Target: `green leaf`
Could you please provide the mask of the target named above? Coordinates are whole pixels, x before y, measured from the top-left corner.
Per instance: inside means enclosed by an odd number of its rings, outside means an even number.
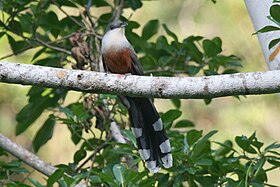
[[[7,168],[16,167],[20,167],[21,163],[19,160],[12,160],[14,161],[6,162],[1,162],[0,160],[0,166]]]
[[[32,143],[35,153],[39,150],[41,146],[47,143],[52,137],[55,124],[55,119],[53,115],[50,115],[48,119],[45,122],[42,127],[38,130]]]
[[[257,148],[259,151],[260,149],[263,145],[265,143],[260,142],[256,140],[254,140],[254,142],[253,140],[251,144],[253,144],[251,145]]]
[[[179,99],[171,99],[172,104],[173,103],[177,110],[178,109],[181,107],[181,100]]]
[[[37,187],[46,187],[44,185],[40,184],[37,180],[32,178],[28,178],[28,179],[31,183]]]
[[[114,185],[112,186],[118,186],[115,181],[111,176],[111,175],[99,172],[91,172],[94,174],[98,176],[102,179],[102,181],[113,185],[110,186]]]
[[[42,113],[46,107],[45,108],[43,104],[43,106],[38,103],[38,105],[37,105],[34,103],[29,103],[18,113],[16,119],[18,123],[16,127],[16,135],[18,135],[22,133],[38,118]]]
[[[276,21],[273,17],[269,15],[270,16],[267,16],[268,19],[274,23],[279,27],[280,27],[280,22]]]
[[[187,71],[190,76],[194,76],[201,70],[201,66],[196,66],[191,65],[187,66]]]
[[[24,173],[29,173],[29,171],[25,168],[17,167],[12,168],[8,169],[10,172],[19,174]]]
[[[22,29],[21,25],[18,21],[14,20],[10,21],[8,26],[10,30],[14,33],[19,34],[17,35],[22,35]]]
[[[98,176],[93,175],[89,176],[90,181],[94,182],[95,184],[95,182],[100,183],[102,182],[100,177]]]
[[[227,69],[225,70],[224,70],[222,74],[232,74],[240,72],[239,71],[235,69]]]
[[[5,32],[0,32],[0,39],[7,33]]]
[[[206,56],[209,57],[213,57],[220,53],[221,51],[222,53],[222,50],[221,45],[218,44],[221,44],[221,42],[219,43],[218,39],[216,38],[214,38],[214,41],[213,41],[206,39],[204,40],[202,44],[203,44],[203,48]]]
[[[126,34],[129,30],[130,31],[134,29],[136,29],[140,27],[140,24],[138,22],[130,20],[127,20],[128,25],[126,27]]]
[[[7,186],[10,187],[32,187],[29,185],[18,182],[9,182],[4,184]]]
[[[213,38],[212,40],[216,45],[217,46],[221,48],[222,46],[222,42],[221,38],[217,37]]]
[[[16,135],[18,135],[22,133],[40,116],[45,109],[56,106],[59,99],[65,96],[67,92],[62,90],[54,89],[47,89],[37,86],[32,86],[28,94],[29,97],[30,95],[29,103],[17,114],[16,119],[18,123],[16,127]],[[45,93],[46,95],[43,94]]]
[[[166,186],[166,185],[168,182],[169,177],[169,173],[165,174],[159,174],[158,179],[158,186]]]
[[[115,177],[121,184],[121,186],[124,186],[125,181],[124,178],[124,173],[126,169],[122,164],[117,164],[113,166],[113,173]]]
[[[231,151],[237,152],[232,148],[233,146],[233,145],[231,141],[229,140],[227,140],[223,143],[222,143],[214,141],[213,142],[221,146],[220,148],[215,151],[215,155],[220,156],[225,155]]]
[[[35,62],[34,65],[46,66],[55,67],[61,68],[62,67],[61,64],[61,59],[57,57],[46,57],[48,58],[41,59]]]
[[[211,166],[212,164],[212,160],[207,158],[203,159],[201,159],[196,161],[197,166],[198,165],[205,166]]]
[[[0,156],[8,156],[8,155],[0,146]]]
[[[30,25],[34,24],[32,22],[34,21],[31,14],[29,13],[24,14],[20,15],[19,20],[21,21],[19,22],[22,28],[22,30],[23,32],[32,33],[32,31],[33,27]]]
[[[43,27],[45,31],[49,31],[56,37],[60,31],[61,29],[60,21],[59,20],[56,14],[52,11],[48,12],[45,16],[44,14],[44,19],[40,19],[39,21],[39,25]]]
[[[255,172],[255,176],[257,176],[263,168],[264,165],[266,161],[266,158],[265,157],[261,157],[263,158],[259,159],[254,167]]]
[[[179,110],[173,109],[175,110],[170,110],[165,113],[161,115],[161,118],[164,124],[167,128],[171,126],[174,120],[175,120],[181,116],[182,114],[183,113]]]
[[[93,0],[92,3],[92,5],[96,6],[94,7],[99,7],[110,6],[110,4],[104,0],[97,0],[99,1]]]
[[[63,175],[63,178],[67,185],[70,186],[70,184],[74,183],[74,178],[69,176],[70,175]],[[66,170],[65,172],[67,172]]]
[[[78,150],[76,153],[75,151],[74,158],[74,163],[77,164],[84,158],[86,157],[87,153],[84,149],[82,149]]]
[[[47,186],[53,186],[53,184],[59,180],[64,174],[64,170],[62,169],[58,169],[48,178],[47,182]]]
[[[83,104],[83,103],[75,103],[70,106],[71,110],[75,115],[76,116],[78,121],[83,122],[84,122],[89,119],[89,115],[88,110],[87,112]]]
[[[143,40],[147,40],[149,39],[158,32],[159,26],[159,21],[157,20],[150,20],[144,27],[142,33],[142,38]]]
[[[170,36],[177,42],[178,42],[178,39],[175,33],[174,33],[168,28],[166,24],[164,24],[162,25],[166,33]]]
[[[272,48],[280,42],[280,38],[276,39],[275,39],[270,42],[268,47],[269,47],[270,50]]]
[[[129,181],[132,185],[138,183],[138,182],[143,180],[143,178],[144,178],[148,175],[148,171],[146,170],[144,170],[144,171],[140,173],[138,171],[137,174],[133,179],[132,177]]]
[[[82,126],[75,124],[71,124],[69,125],[68,126],[69,131],[70,129],[71,134],[71,138],[72,142],[76,145],[79,143],[82,138],[83,130]]]
[[[211,131],[195,143],[194,142],[193,148],[190,153],[190,158],[194,160],[199,160],[197,159],[205,158],[205,156],[210,154],[211,152],[210,143],[209,138],[214,135],[214,134],[218,132],[214,130],[215,131]],[[218,170],[213,168],[213,170],[217,171]]]
[[[46,49],[44,46],[43,48],[37,51],[33,56],[31,61],[33,62],[36,58],[40,56],[40,55],[45,53]]]
[[[197,142],[197,144],[201,144],[206,142],[207,141],[214,135],[218,132],[217,130],[213,130],[208,133],[201,139]]]
[[[156,181],[153,177],[148,177],[144,178],[144,179],[140,181],[139,186],[142,187],[147,187],[145,186],[149,187],[157,186],[155,185]]]
[[[133,10],[135,11],[136,10],[142,7],[142,2],[139,0],[125,0],[124,2],[124,6],[125,8],[129,7]]]
[[[260,33],[264,33],[274,31],[280,30],[280,28],[275,26],[267,26],[263,27],[263,28],[259,30],[255,33],[254,34]]]
[[[249,153],[256,154],[257,152],[251,145],[251,141],[249,139],[248,140],[246,136],[236,136],[235,140],[239,147],[241,148],[245,151]]]
[[[74,114],[72,110],[71,110],[67,107],[62,107],[60,106],[58,107],[60,111],[64,113],[67,117],[69,119],[70,119],[74,118]]]
[[[181,187],[183,186],[183,182],[186,181],[186,176],[182,174],[181,174],[177,176],[176,176],[174,181],[172,187]],[[190,179],[190,185],[188,186],[193,187],[198,187],[195,183],[193,179],[191,177]],[[191,169],[187,167],[187,169],[185,170]]]
[[[199,131],[194,129],[189,131],[188,130],[187,137],[187,141],[189,146],[191,146],[196,142],[202,137],[202,130]]]
[[[131,131],[129,130],[124,129],[120,132],[122,132],[122,136],[123,135],[127,138],[128,138],[129,141],[133,143],[134,147],[137,147],[137,145],[135,137]]]
[[[272,5],[270,8],[270,14],[273,18],[275,20],[280,23],[280,5]]]
[[[28,47],[28,44],[24,41],[15,41],[15,40],[12,36],[8,35],[7,35],[9,43],[14,54],[16,55],[20,53],[20,52],[24,52],[22,50]]]
[[[193,60],[199,64],[203,63],[202,62],[203,55],[201,51],[200,51],[196,45],[192,40],[194,39],[192,38],[186,38],[184,41],[185,47],[186,47],[188,51],[188,55],[192,58],[189,60]]]
[[[273,158],[266,160],[271,164],[278,167],[279,169],[280,165],[280,161],[277,161],[280,159],[277,160],[276,158]]]
[[[203,99],[204,103],[207,105],[209,105],[212,101],[212,99]]]
[[[177,122],[174,127],[175,128],[179,128],[194,127],[195,126],[193,122],[189,120],[180,120],[182,121]]]
[[[280,144],[278,144],[275,142],[271,144],[264,149],[264,151],[267,151],[273,149],[279,149],[280,148]]]

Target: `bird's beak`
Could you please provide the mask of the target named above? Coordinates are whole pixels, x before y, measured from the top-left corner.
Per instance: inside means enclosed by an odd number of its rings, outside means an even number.
[[[126,22],[121,22],[120,27],[122,28],[128,25],[128,23]]]

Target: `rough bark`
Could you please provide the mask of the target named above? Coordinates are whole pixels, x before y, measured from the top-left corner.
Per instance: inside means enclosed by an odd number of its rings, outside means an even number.
[[[234,74],[197,77],[159,77],[139,76],[129,75],[127,76],[115,74],[109,74],[77,70],[71,70],[23,64],[4,62],[0,62],[0,82],[12,83],[26,85],[40,85],[46,87],[50,87],[89,92],[100,93],[108,93],[120,95],[143,97],[170,98],[176,98],[199,99],[221,97],[225,96],[240,95],[267,94],[280,92],[280,70],[264,72],[238,73]]]

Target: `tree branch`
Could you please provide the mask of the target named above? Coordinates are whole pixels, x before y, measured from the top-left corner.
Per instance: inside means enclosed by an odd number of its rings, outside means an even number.
[[[22,161],[31,167],[43,174],[47,176],[51,176],[57,169],[57,168],[43,161],[38,157],[32,153],[25,149],[21,146],[15,143],[8,138],[4,136],[4,135],[0,133],[0,147],[4,150]],[[74,187],[84,187],[85,185],[81,182]]]
[[[4,135],[0,133],[0,147],[17,158],[21,160],[33,168],[47,176],[50,176],[57,168],[41,160],[35,155],[22,147],[19,145],[13,142],[8,138],[4,136]]]
[[[0,82],[13,83],[27,85],[38,85],[46,87],[52,87],[80,91],[99,93],[108,93],[122,95],[141,97],[172,98],[199,99],[238,95],[245,95],[268,94],[280,92],[280,70],[264,72],[260,72],[242,73],[223,75],[196,77],[159,77],[137,76],[133,75],[129,76],[114,74],[109,74],[77,70],[71,70],[23,64],[4,62],[0,62]]]

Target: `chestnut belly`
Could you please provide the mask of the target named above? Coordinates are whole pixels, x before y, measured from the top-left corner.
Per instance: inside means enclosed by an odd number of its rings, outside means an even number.
[[[131,68],[132,62],[130,54],[130,49],[126,48],[125,49],[116,51],[107,52],[103,54],[103,60],[107,67],[110,72],[120,74],[131,73]]]

